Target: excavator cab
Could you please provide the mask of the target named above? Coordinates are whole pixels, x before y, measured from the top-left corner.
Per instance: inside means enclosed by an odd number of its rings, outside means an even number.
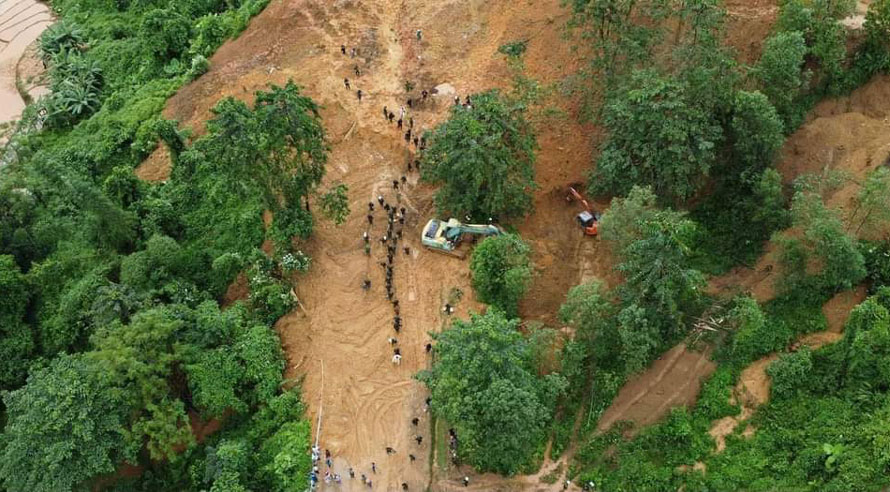
[[[576,219],[583,230],[586,236],[597,236],[598,232],[598,222],[600,218],[600,214],[593,211],[588,202],[573,186],[569,186],[566,201],[570,203],[573,199],[578,201],[585,209],[576,215]]]
[[[598,233],[598,223],[599,217],[588,211],[581,211],[576,217],[576,219],[584,231],[585,235],[590,236],[596,236]]]
[[[446,221],[442,221],[438,219],[431,219],[423,229],[421,238],[423,246],[435,251],[463,258],[463,254],[457,248],[465,234],[485,237],[495,235],[503,234],[503,230],[493,224],[464,224],[452,218]]]

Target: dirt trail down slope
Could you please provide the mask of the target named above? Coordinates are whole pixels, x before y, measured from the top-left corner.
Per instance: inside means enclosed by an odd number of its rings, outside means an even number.
[[[313,421],[321,414],[320,445],[333,453],[334,471],[344,477],[344,484],[321,485],[332,490],[363,490],[358,475],[365,473],[379,490],[396,490],[404,481],[411,490],[456,488],[465,470],[458,470],[431,483],[429,413],[424,411],[425,389],[412,375],[429,364],[424,348],[430,331],[438,331],[449,322],[441,308],[457,289],[463,292],[455,317],[480,308],[472,299],[467,262],[419,249],[420,228],[433,213],[431,202],[432,188],[418,184],[418,173],[407,173],[406,164],[413,154],[396,128],[383,122],[382,109],[385,104],[397,114],[403,104],[415,120],[415,129],[429,129],[446,116],[454,95],[447,95],[408,109],[403,82],[410,80],[415,86],[412,97],[443,83],[451,84],[460,96],[487,89],[508,87],[510,74],[497,46],[520,38],[530,41],[525,58],[530,75],[547,84],[577,70],[577,57],[560,35],[566,15],[558,0],[527,2],[468,0],[424,1],[274,0],[237,40],[224,44],[211,59],[211,70],[171,98],[164,115],[201,131],[213,105],[227,95],[250,101],[254,91],[291,78],[320,104],[331,147],[327,181],[347,183],[352,214],[340,228],[320,220],[313,238],[301,247],[314,258],[310,272],[298,278],[296,291],[304,307],[282,318],[277,325],[288,359],[287,376],[303,379],[303,394]],[[589,165],[589,130],[568,119],[538,123],[540,149],[537,171],[536,213],[517,226],[534,247],[539,274],[522,311],[526,317],[551,321],[568,288],[583,277],[613,278],[608,253],[600,242],[583,237],[561,192],[567,183],[580,181]],[[407,209],[407,220],[394,264],[394,283],[404,326],[397,335],[392,328],[393,308],[384,295],[381,238],[386,220],[378,208],[371,230],[372,256],[364,256],[361,234],[367,227],[367,203],[379,195]],[[169,174],[169,161],[160,150],[140,167],[140,177],[163,181]],[[510,480],[484,485],[485,479],[472,475],[472,489],[497,490]],[[389,336],[397,337],[403,358],[399,366],[392,364]],[[397,194],[390,183],[404,174],[409,181]],[[373,283],[368,293],[360,288],[365,277]],[[348,479],[348,468],[354,468],[357,479]],[[410,424],[413,417],[421,419],[416,429]],[[364,92],[360,103],[355,95],[357,88]],[[347,56],[340,53],[340,44],[347,46]],[[422,40],[416,40],[416,29],[422,29]],[[571,115],[574,107],[560,107]],[[347,76],[352,90],[343,86]],[[420,446],[413,438],[423,436]],[[409,246],[409,256],[400,247]]]

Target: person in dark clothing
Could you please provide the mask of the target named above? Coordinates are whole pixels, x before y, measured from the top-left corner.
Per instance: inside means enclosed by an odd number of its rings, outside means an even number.
[[[385,450],[387,455],[395,454],[395,450],[391,447],[386,447]]]
[[[410,255],[410,249],[407,245],[406,247],[405,245],[404,250],[405,255]]]
[[[401,485],[403,491],[407,491],[409,489],[407,483],[403,482]]]
[[[403,175],[404,176],[401,176],[400,180],[403,185],[407,183],[407,177]],[[402,212],[404,215],[404,211]],[[404,208],[402,209],[403,211],[404,209]]]
[[[375,210],[375,206],[373,202],[369,202],[368,204],[369,208],[369,211],[372,212]]]
[[[345,45],[341,45],[340,49],[342,54],[345,55],[346,55],[346,49]]]
[[[415,442],[416,441],[418,445],[421,445],[423,440],[423,438],[421,435],[417,435],[415,438]]]
[[[407,98],[407,104],[409,108],[413,108],[413,101],[410,97],[408,100]]]
[[[362,100],[363,94],[361,89],[357,90],[357,97],[360,103]]]
[[[419,146],[419,138],[415,136],[413,140],[414,146],[417,147]]]
[[[368,223],[372,225],[373,223],[373,215],[369,214],[367,216]]]
[[[361,72],[357,64],[354,67],[354,72],[356,77],[360,77],[361,76]]]
[[[401,119],[397,120],[397,129],[401,130],[403,127],[403,120],[400,118]]]
[[[404,137],[406,142],[410,144],[411,137],[410,130],[407,132],[406,132]]]
[[[431,352],[432,348],[433,348],[431,343],[427,343],[425,347],[426,352],[429,353]]]
[[[394,180],[392,181],[393,189],[398,190],[398,186],[399,184],[398,180]]]
[[[365,291],[369,290],[371,286],[371,282],[369,279],[365,279],[363,282],[362,287]]]
[[[412,172],[413,170],[413,165],[412,161],[408,161],[407,168],[408,172]]]
[[[454,104],[457,106],[459,106],[461,104],[460,99],[458,96],[455,96],[454,100]]]
[[[383,109],[383,114],[385,119],[388,119],[388,110],[387,106],[384,106]]]
[[[411,422],[415,427],[417,426],[419,422],[419,418],[415,417],[414,417]]]
[[[348,78],[344,78],[344,83],[347,90],[351,89],[349,80]]]
[[[392,123],[394,121],[395,115],[393,112],[390,112],[388,116],[389,122]]]
[[[409,454],[409,458],[411,462],[414,462],[416,458],[413,454]]]
[[[414,127],[414,121],[413,117],[410,117],[409,120],[409,126],[412,130]]]
[[[377,200],[381,206],[384,205],[384,199],[382,195],[378,195],[377,198]]]

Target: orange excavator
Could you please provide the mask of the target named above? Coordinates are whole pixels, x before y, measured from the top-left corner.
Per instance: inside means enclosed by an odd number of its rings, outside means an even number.
[[[601,215],[593,210],[586,199],[576,190],[574,186],[569,186],[568,190],[569,192],[566,196],[566,201],[570,203],[574,200],[579,202],[583,206],[583,210],[576,215],[576,219],[579,224],[587,236],[597,236],[598,232],[598,222]]]

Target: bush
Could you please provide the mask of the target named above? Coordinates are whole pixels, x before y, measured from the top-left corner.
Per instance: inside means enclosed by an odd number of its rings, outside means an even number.
[[[767,374],[772,378],[771,395],[775,398],[786,398],[790,397],[804,385],[805,385],[813,368],[813,363],[811,350],[806,346],[796,352],[783,354],[767,368]]]
[[[530,248],[517,234],[508,234],[486,238],[476,247],[472,254],[470,265],[473,287],[481,301],[496,307],[511,317],[518,315],[518,302],[524,295],[531,281],[532,273],[532,266],[529,258]]]
[[[879,242],[861,242],[859,246],[865,261],[865,265],[867,272],[866,280],[868,281],[870,293],[876,293],[881,287],[890,286],[890,240],[886,240]]]
[[[810,72],[802,72],[807,52],[806,42],[802,33],[797,31],[779,32],[766,40],[761,57],[753,71],[761,83],[761,88],[783,120],[785,132],[789,133],[798,128],[803,119],[806,108],[801,102],[801,94],[806,90],[810,76]]]
[[[710,421],[716,420],[728,416],[737,415],[741,410],[739,405],[730,403],[735,380],[733,373],[728,367],[719,367],[702,386],[695,409],[695,416],[700,415]]]

